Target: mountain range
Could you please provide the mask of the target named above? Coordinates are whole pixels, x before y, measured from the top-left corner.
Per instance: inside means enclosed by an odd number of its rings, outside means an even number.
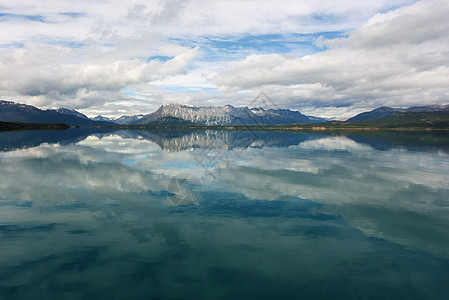
[[[130,116],[126,115],[122,116],[119,118],[112,118],[104,117],[100,115],[96,116],[97,117],[92,118],[92,120],[97,121],[103,121],[110,122],[121,125],[128,125],[137,123],[144,115],[140,114],[141,115],[134,115]]]
[[[162,105],[159,109],[152,113],[144,115],[123,116],[119,118],[115,119],[99,116],[90,119],[85,115],[75,110],[70,110],[65,108],[42,110],[33,106],[0,100],[0,121],[9,122],[54,123],[64,123],[71,126],[101,126],[122,125],[146,125],[183,126],[206,125],[222,126],[233,125],[269,125],[302,124],[322,122],[326,121],[325,119],[309,116],[305,116],[298,111],[294,111],[287,109],[271,109],[240,107],[235,107],[231,105],[227,105],[222,107],[199,107],[177,104]]]
[[[272,109],[241,107],[236,107],[229,105],[218,107],[199,107],[177,104],[162,105],[155,112],[144,115],[123,116],[116,119],[99,116],[91,119],[77,111],[63,108],[43,110],[30,105],[21,104],[9,101],[0,100],[0,121],[7,122],[40,123],[62,123],[72,126],[80,126],[89,127],[123,125],[160,126],[194,126],[198,125],[215,126],[242,125],[277,125],[308,124],[326,122],[325,119],[304,115],[298,111],[287,109]],[[440,106],[432,105],[407,108],[401,108],[381,107],[368,112],[364,112],[349,119],[345,122],[354,123],[364,122],[368,120],[376,120],[384,118],[395,117],[395,121],[399,117],[402,124],[409,119],[416,123],[419,117],[409,113],[426,113],[449,112],[449,105]],[[376,121],[378,124],[383,121]],[[390,122],[393,120],[385,119]]]
[[[76,111],[63,108],[57,109],[42,110],[33,106],[7,101],[0,100],[0,121],[7,122],[39,123],[63,123],[72,126],[87,126],[91,127],[96,126],[107,126],[114,125],[114,123],[93,121],[86,116]]]
[[[303,115],[298,111],[293,111],[289,109],[271,109],[240,107],[235,107],[231,105],[227,105],[222,107],[199,107],[177,104],[169,104],[167,105],[162,105],[156,112],[145,115],[123,116],[117,119],[111,119],[98,116],[92,120],[113,122],[122,125],[170,125],[179,124],[188,125],[190,121],[193,124],[218,126],[235,125],[274,125],[305,124],[326,122],[326,119],[310,116]],[[387,117],[400,113],[417,112],[428,112],[449,111],[449,105],[437,106],[439,105],[432,105],[428,106],[420,106],[408,108],[401,108],[381,107],[368,112],[361,113],[347,120],[346,122],[361,121]],[[179,121],[184,119],[186,122]]]

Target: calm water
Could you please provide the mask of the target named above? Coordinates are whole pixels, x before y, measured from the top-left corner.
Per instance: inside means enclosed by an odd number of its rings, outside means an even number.
[[[357,133],[333,135],[279,132],[183,131],[142,131],[90,132],[79,129],[66,131],[0,132],[0,299],[9,299],[281,299],[448,299],[449,292],[449,133]]]

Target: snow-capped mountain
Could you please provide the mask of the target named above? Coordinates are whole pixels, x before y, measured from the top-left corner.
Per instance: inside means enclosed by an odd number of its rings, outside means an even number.
[[[100,115],[96,116],[97,117],[92,118],[92,120],[99,121],[103,121],[112,122],[116,124],[123,125],[128,125],[137,123],[144,115],[135,115],[129,116],[125,115],[118,118],[112,118],[104,117]]]
[[[59,108],[57,109],[50,109],[47,111],[55,111],[61,114],[73,115],[74,116],[84,119],[90,119],[87,116],[73,109],[72,110],[65,108]]]
[[[104,117],[100,115],[97,116],[90,119],[94,121],[98,121],[111,122],[115,123],[115,119],[114,118]]]
[[[125,125],[137,123],[140,119],[144,117],[144,115],[136,115],[128,116],[124,115],[126,116],[121,116],[121,117],[114,120],[113,122],[121,125]]]
[[[162,105],[156,112],[146,115],[134,124],[144,125],[152,122],[164,117],[173,117],[193,122],[198,124],[209,125],[254,125],[259,124],[268,125],[289,124],[312,123],[323,121],[325,119],[310,118],[297,111],[293,111],[288,109],[270,109],[266,110],[261,108],[235,107],[231,105],[227,105],[222,107],[197,107],[178,104],[170,104],[166,105]]]

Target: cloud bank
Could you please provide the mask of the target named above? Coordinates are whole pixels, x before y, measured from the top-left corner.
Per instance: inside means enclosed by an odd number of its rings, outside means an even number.
[[[277,54],[261,55],[252,55],[236,63],[228,70],[217,75],[214,80],[224,92],[264,88],[274,99],[283,98],[285,105],[320,107],[332,106],[357,107],[364,109],[383,105],[398,106],[423,105],[433,103],[443,104],[449,102],[449,50],[449,23],[446,16],[449,12],[449,4],[442,1],[425,1],[384,14],[378,14],[347,37],[331,40],[319,40],[320,45],[330,49],[313,55],[295,58]]]
[[[161,104],[175,102],[198,105],[248,105],[260,91],[265,91],[279,107],[298,109],[306,113],[320,116],[346,118],[361,111],[382,106],[406,106],[449,103],[449,72],[448,3],[440,0],[408,1],[347,1],[336,4],[332,1],[284,1],[280,3],[269,1],[175,1],[88,1],[50,1],[38,6],[32,1],[16,1],[1,8],[0,21],[4,34],[0,37],[0,98],[45,107],[65,107],[78,109],[89,115],[116,115],[152,112]]]

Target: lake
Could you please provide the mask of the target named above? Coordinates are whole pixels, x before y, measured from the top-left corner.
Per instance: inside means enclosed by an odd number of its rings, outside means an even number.
[[[65,131],[34,131],[0,132],[0,299],[353,299],[447,299],[449,291],[449,134],[445,132],[319,132],[146,130],[130,131],[69,129]]]

